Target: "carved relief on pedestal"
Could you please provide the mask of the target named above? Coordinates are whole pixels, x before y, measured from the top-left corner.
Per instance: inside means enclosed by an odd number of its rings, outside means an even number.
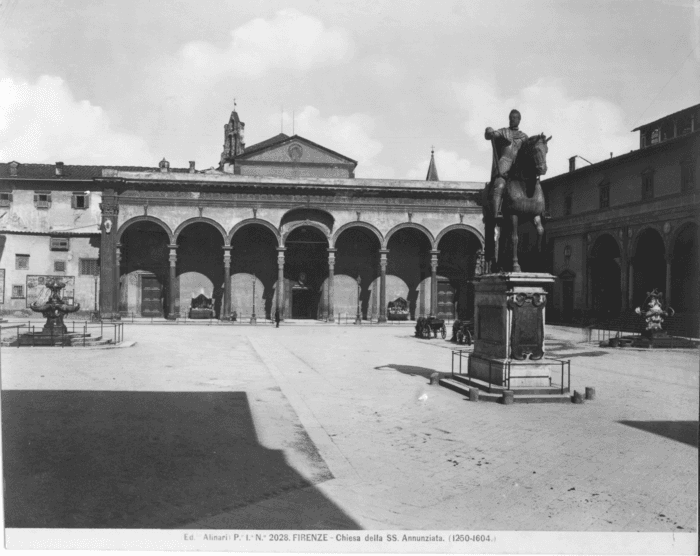
[[[543,312],[546,302],[546,295],[539,293],[528,294],[524,293],[509,294],[507,304],[512,313],[511,338],[511,358],[515,360],[523,360],[528,358],[532,360],[540,360],[544,354],[544,317]]]

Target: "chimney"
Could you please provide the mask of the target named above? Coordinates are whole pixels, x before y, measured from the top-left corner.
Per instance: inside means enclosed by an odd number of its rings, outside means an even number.
[[[15,161],[14,161],[9,164],[10,170],[10,177],[17,177],[18,175],[18,169],[19,165],[20,164]]]
[[[194,173],[196,172],[195,167],[195,161],[189,161],[189,173]]]
[[[170,166],[168,161],[164,158],[159,163],[160,172],[165,173],[169,172],[169,168]]]
[[[64,163],[62,162],[56,162],[55,167],[55,173],[56,177],[63,177],[64,173]]]
[[[613,158],[613,152],[610,152],[610,158]]]
[[[576,170],[576,160],[577,156],[576,155],[570,158],[569,159],[569,172],[572,172]]]

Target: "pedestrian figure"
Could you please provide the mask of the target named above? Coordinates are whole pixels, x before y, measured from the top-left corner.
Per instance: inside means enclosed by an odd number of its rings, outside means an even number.
[[[281,319],[280,315],[280,311],[279,308],[276,308],[274,318],[276,324],[276,328],[279,328],[279,324]]]

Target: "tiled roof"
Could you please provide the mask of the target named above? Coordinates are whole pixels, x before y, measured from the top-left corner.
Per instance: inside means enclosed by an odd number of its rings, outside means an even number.
[[[95,166],[81,165],[63,165],[63,177],[57,177],[55,173],[56,164],[47,164],[19,163],[17,175],[16,177],[22,179],[50,179],[73,180],[89,180],[95,178],[102,177],[102,169],[115,169],[121,171],[146,172],[159,172],[159,168],[155,167],[126,166],[106,165]],[[0,178],[10,178],[10,163],[0,163]],[[190,168],[171,168],[169,172],[178,173],[188,173]]]
[[[676,117],[682,114],[685,114],[694,110],[700,109],[700,104],[695,105],[664,116],[658,119],[648,123],[640,125],[631,131],[636,131],[647,128],[651,126],[655,125],[667,119]]]
[[[281,133],[273,137],[245,148],[244,154],[248,154],[255,151],[260,150],[275,144],[289,139],[289,136],[283,133]]]

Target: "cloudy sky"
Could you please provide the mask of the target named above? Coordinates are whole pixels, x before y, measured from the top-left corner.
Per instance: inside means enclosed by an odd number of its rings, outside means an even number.
[[[176,167],[195,159],[198,169],[218,164],[224,129],[236,98],[240,118],[245,122],[248,146],[283,131],[291,135],[293,110],[296,133],[358,160],[357,177],[425,179],[432,144],[441,180],[487,181],[491,146],[482,138],[485,126],[505,127],[509,110],[515,106],[523,113],[522,129],[529,134],[544,132],[553,136],[548,159],[551,176],[566,170],[568,157],[578,154],[594,162],[638,147],[633,127],[700,102],[700,0],[523,1],[359,0],[318,1],[130,0],[0,0],[0,161],[154,165],[164,156]]]

